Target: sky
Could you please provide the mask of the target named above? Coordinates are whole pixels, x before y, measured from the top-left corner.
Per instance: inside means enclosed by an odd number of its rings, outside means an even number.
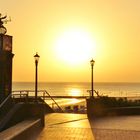
[[[93,57],[95,61],[94,68],[94,82],[140,82],[140,63],[139,59],[140,49],[140,1],[136,0],[64,0],[0,0],[0,12],[4,15],[10,16],[12,21],[4,25],[8,29],[7,34],[13,36],[13,52],[15,55],[13,59],[13,81],[34,81],[35,73],[34,55],[38,52],[40,59],[38,65],[38,75],[39,81],[46,82],[89,82],[91,79],[91,70],[90,61]]]

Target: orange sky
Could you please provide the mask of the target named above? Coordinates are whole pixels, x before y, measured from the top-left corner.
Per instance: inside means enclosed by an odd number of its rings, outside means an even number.
[[[34,81],[34,70],[35,68],[33,55],[37,52],[40,56],[39,65],[39,81],[58,81],[85,82],[90,81],[90,66],[89,62],[92,57],[95,61],[94,72],[94,80],[97,82],[140,82],[140,63],[139,59],[140,47],[140,9],[139,11],[140,1],[136,0],[94,0],[26,0],[22,1],[18,0],[0,0],[0,12],[11,16],[12,21],[6,25],[8,32],[6,33],[13,36],[13,52],[15,55],[13,61],[13,81]],[[60,50],[59,46],[63,47]],[[83,50],[79,47],[85,48]],[[75,60],[75,64],[72,60]]]

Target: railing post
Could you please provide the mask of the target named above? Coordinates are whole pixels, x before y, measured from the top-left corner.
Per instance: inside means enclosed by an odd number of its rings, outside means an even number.
[[[28,92],[26,95],[26,102],[28,102]]]
[[[54,109],[54,103],[52,103],[52,109]]]
[[[45,92],[43,92],[43,100],[45,100]]]

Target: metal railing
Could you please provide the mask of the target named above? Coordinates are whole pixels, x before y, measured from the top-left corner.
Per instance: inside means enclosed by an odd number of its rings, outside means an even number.
[[[5,100],[0,104],[0,109],[5,105],[7,101],[11,98],[12,94],[9,94]]]
[[[9,94],[5,99],[0,105],[0,116],[2,116],[6,114],[12,106],[12,94]]]
[[[100,97],[105,96],[117,98],[127,98],[129,100],[133,100],[138,99],[136,100],[140,99],[140,92],[117,92],[117,91],[113,93],[114,92],[104,92],[100,93],[96,90],[94,90],[94,97]],[[90,97],[91,95],[91,90],[87,90],[87,91],[89,94]]]
[[[34,97],[35,91],[33,90],[19,90],[15,91],[12,91],[12,97],[15,98],[25,98],[26,100],[27,102],[31,96],[33,99],[35,96]],[[52,103],[55,104],[60,111],[63,112],[62,108],[61,108],[51,95],[45,90],[38,90],[38,92],[36,93],[38,93],[37,97],[43,99],[44,101],[49,98],[50,99],[54,102]]]

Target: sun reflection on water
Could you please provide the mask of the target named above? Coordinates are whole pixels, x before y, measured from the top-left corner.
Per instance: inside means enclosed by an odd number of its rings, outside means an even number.
[[[70,92],[68,93],[70,97],[71,96],[80,96],[81,94],[81,90],[77,88],[74,88],[68,91]]]

